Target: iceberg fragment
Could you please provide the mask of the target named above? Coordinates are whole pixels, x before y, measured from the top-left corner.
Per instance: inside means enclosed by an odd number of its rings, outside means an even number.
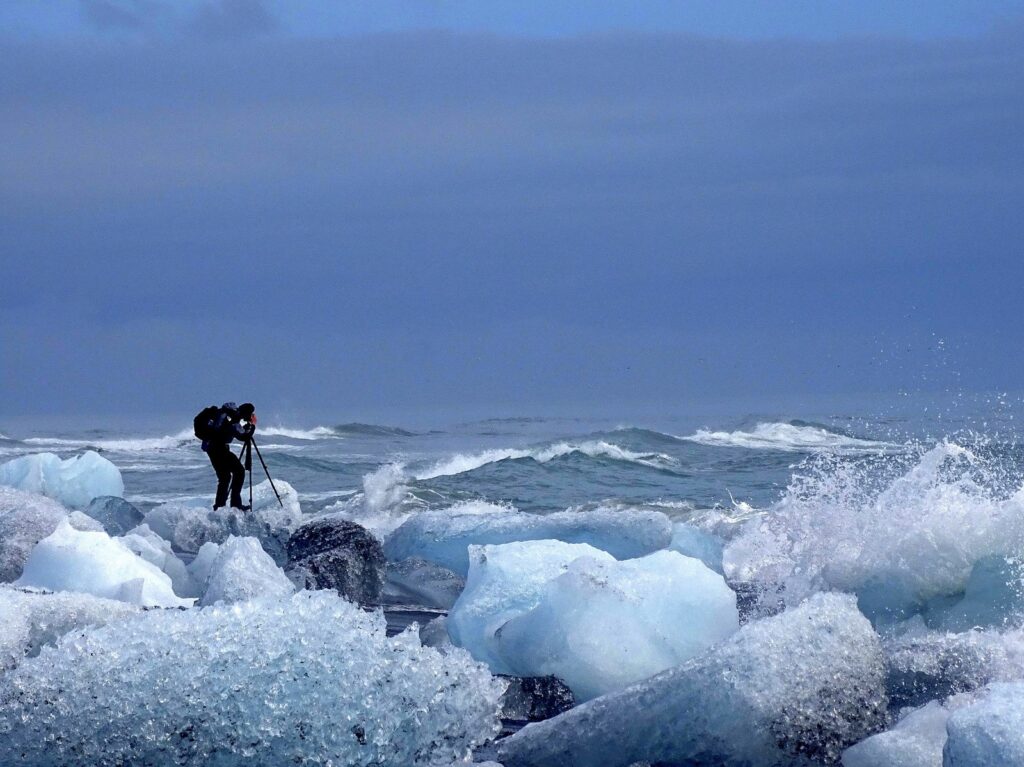
[[[411,558],[400,561],[388,563],[386,569],[386,580],[382,598],[390,604],[415,605],[450,610],[465,587],[465,579],[449,570],[429,561],[417,558]]]
[[[84,513],[101,523],[105,531],[112,536],[123,535],[143,522],[144,515],[133,505],[121,497],[111,496],[100,496],[93,499],[85,509]]]
[[[38,543],[32,551],[16,585],[59,591],[81,592],[146,606],[174,607],[191,605],[191,600],[181,599],[174,594],[170,577],[154,565],[139,557],[118,541],[101,532],[84,532],[75,530],[67,521],[62,521],[50,535]]]
[[[120,472],[114,464],[94,451],[88,451],[63,461],[54,453],[41,453],[22,456],[0,465],[0,484],[14,487],[29,492],[46,495],[69,507],[81,509],[87,507],[94,498],[101,496],[124,496],[124,484]]]
[[[743,765],[788,765],[802,760],[835,762],[845,748],[881,728],[887,708],[882,657],[877,636],[851,597],[820,593],[783,614],[747,624],[731,638],[686,663],[626,689],[594,699],[543,723],[528,725],[518,733],[496,744],[496,759],[507,767],[570,765],[577,767],[623,767],[633,763]]]
[[[724,543],[721,539],[690,524],[679,522],[673,526],[673,533],[669,548],[685,556],[699,559],[709,568],[720,574],[723,574],[722,561]]]
[[[163,504],[146,513],[145,521],[154,532],[170,542],[176,551],[195,555],[205,542],[223,543],[230,535],[254,537],[259,539],[265,551],[281,566],[287,562],[286,544],[291,533],[303,520],[296,491],[289,483],[279,479],[274,481],[284,505],[280,507],[268,480],[254,486],[252,510],[245,512],[229,508],[212,510],[203,499]]]
[[[1004,767],[1024,764],[1024,682],[1007,683],[997,683],[990,685],[978,701],[954,711],[946,723],[947,739],[944,750],[944,767]]]
[[[184,611],[155,611],[69,638],[0,677],[0,763],[34,767],[91,767],[98,764],[326,764],[385,767],[444,764],[463,760],[471,748],[497,734],[499,701],[506,685],[457,648],[444,655],[420,645],[412,631],[387,639],[383,615],[365,612],[329,591],[302,592],[284,600],[264,600]]]
[[[933,701],[908,713],[889,730],[867,738],[844,751],[842,757],[843,767],[942,767],[942,753],[946,738],[946,723],[951,713],[940,703]]]
[[[178,596],[189,597],[197,597],[201,595],[185,565],[173,552],[170,544],[155,533],[147,525],[143,524],[115,539],[138,556],[156,566],[170,577],[173,589]]]
[[[536,607],[509,620],[496,634],[498,652],[504,662],[519,676],[554,675],[567,683],[578,700],[587,700],[625,687],[687,660],[738,631],[739,621],[735,596],[722,577],[697,560],[672,551],[662,551],[642,558],[620,562],[580,558],[570,564],[566,572],[546,584]]]
[[[0,585],[0,672],[17,666],[24,657],[37,655],[43,646],[53,644],[68,631],[87,626],[98,626],[135,612],[137,608],[122,602],[96,597],[88,594],[40,592]]]
[[[437,563],[464,577],[469,572],[468,546],[473,545],[491,545],[530,540],[557,540],[567,543],[587,544],[622,559],[642,556],[667,547],[672,539],[672,525],[662,512],[639,510],[596,510],[559,512],[543,515],[504,510],[483,514],[462,512],[457,506],[447,510],[422,512],[413,516],[399,527],[386,541],[384,550],[389,561],[417,557]]]
[[[59,503],[43,496],[7,487],[0,486],[0,582],[11,582],[19,577],[31,551],[38,542],[52,533],[60,522],[67,518],[67,512]]]
[[[294,587],[283,572],[263,550],[258,540],[250,537],[232,537],[220,546],[207,578],[204,592],[199,604],[204,606],[219,603],[230,603],[246,601],[259,597],[284,597],[293,593]]]
[[[470,566],[465,588],[448,615],[447,628],[453,643],[468,650],[478,660],[486,662],[495,673],[515,675],[514,671],[501,656],[494,634],[510,619],[531,609],[540,602],[546,583],[565,572],[571,562],[583,556],[591,557],[598,561],[615,561],[611,555],[586,544],[576,544],[553,540],[535,540],[512,543],[469,547]]]

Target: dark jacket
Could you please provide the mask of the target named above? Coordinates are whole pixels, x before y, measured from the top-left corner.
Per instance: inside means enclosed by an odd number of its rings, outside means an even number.
[[[255,429],[251,424],[242,422],[238,418],[237,410],[233,403],[226,403],[221,408],[212,424],[213,437],[203,442],[203,450],[207,450],[211,447],[227,447],[234,439],[247,440]]]

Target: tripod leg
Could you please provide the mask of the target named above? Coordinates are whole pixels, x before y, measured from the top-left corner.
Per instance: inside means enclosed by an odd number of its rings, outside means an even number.
[[[247,462],[249,469],[249,506],[251,511],[253,503],[253,480],[251,468],[251,440],[247,447]]]
[[[281,507],[283,508],[283,501],[282,501],[271,476],[270,475],[265,462],[259,449],[254,439],[250,439],[250,443],[256,450],[257,455],[270,484]]]

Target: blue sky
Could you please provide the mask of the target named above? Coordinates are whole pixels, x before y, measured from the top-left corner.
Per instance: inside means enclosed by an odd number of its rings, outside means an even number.
[[[943,389],[1021,389],[1021,204],[1024,199],[1024,8],[1021,3],[565,3],[553,14],[543,3],[311,3],[10,0],[0,6],[0,148],[0,241],[5,278],[0,284],[0,414],[186,410],[215,399],[250,399],[288,410],[346,415],[426,408],[614,410],[644,402],[676,409],[696,400]]]

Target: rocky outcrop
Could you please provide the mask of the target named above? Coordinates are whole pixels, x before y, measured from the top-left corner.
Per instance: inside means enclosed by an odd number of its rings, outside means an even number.
[[[336,517],[324,517],[305,524],[295,530],[287,542],[288,562],[285,573],[298,588],[312,590],[332,589],[351,601],[361,604],[378,604],[385,578],[385,560],[381,545],[373,535],[356,523]]]

